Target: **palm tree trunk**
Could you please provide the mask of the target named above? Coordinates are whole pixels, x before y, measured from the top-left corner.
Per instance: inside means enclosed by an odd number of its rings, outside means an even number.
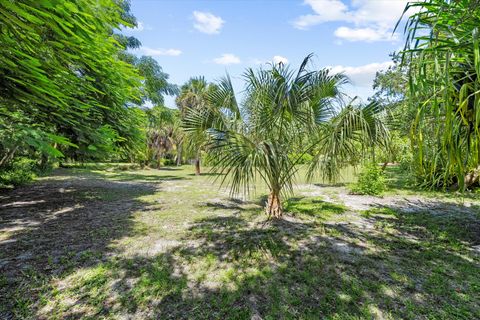
[[[197,158],[195,160],[195,173],[197,176],[201,174],[200,167],[200,159],[197,155]]]
[[[157,169],[160,169],[162,166],[163,153],[162,152],[158,152],[157,157]]]
[[[177,166],[181,166],[182,162],[182,145],[180,142],[177,147],[177,155],[176,164]]]
[[[275,191],[271,191],[268,197],[267,204],[265,210],[268,217],[269,218],[273,217],[274,218],[281,218],[283,214],[283,210],[280,197],[279,192]]]

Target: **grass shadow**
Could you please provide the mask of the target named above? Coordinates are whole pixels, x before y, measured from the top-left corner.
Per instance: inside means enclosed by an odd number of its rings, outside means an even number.
[[[2,271],[0,294],[0,318],[34,318],[31,312],[39,302],[39,296],[45,288],[45,284],[54,278],[68,275],[83,267],[97,263],[105,259],[112,253],[111,242],[131,234],[134,228],[133,215],[136,211],[146,210],[148,204],[139,200],[139,197],[153,194],[159,189],[157,184],[116,182],[90,175],[83,176],[78,174],[68,175],[69,170],[63,168],[47,180],[40,181],[5,193],[0,198],[0,228],[1,232],[0,243],[0,267]]]
[[[372,211],[360,227],[350,223],[323,223],[318,220],[306,221],[287,216],[284,220],[274,220],[266,224],[249,220],[245,215],[199,218],[189,229],[181,244],[153,257],[118,257],[98,265],[68,282],[77,283],[62,292],[77,298],[72,307],[53,305],[63,311],[61,315],[72,318],[125,316],[158,319],[291,319],[295,318],[316,319],[360,319],[477,318],[478,260],[466,255],[465,247],[452,247],[439,238],[450,220],[439,220],[425,228],[425,218],[391,209]],[[472,244],[477,240],[452,231],[447,231],[453,239]],[[433,236],[429,230],[434,225],[442,228]],[[305,198],[297,198],[294,203],[303,202]]]
[[[165,181],[184,180],[189,179],[189,178],[172,175],[151,175],[131,173],[125,172],[121,172],[123,173],[117,173],[105,175],[108,179],[114,180],[125,181],[141,181],[156,182]]]

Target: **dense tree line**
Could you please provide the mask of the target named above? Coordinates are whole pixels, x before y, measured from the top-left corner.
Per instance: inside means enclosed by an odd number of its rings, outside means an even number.
[[[122,28],[135,26],[136,21],[129,11],[129,2],[122,0],[72,0],[12,1],[8,0],[0,2],[0,138],[0,171],[4,180],[21,182],[24,169],[45,168],[52,162],[60,159],[77,161],[98,160],[114,160],[145,161],[148,156],[145,143],[151,116],[139,107],[147,101],[157,105],[163,104],[163,94],[177,94],[176,86],[169,84],[167,75],[152,57],[136,57],[126,50],[140,46],[138,39],[121,35]],[[21,167],[16,177],[15,166]]]
[[[29,171],[46,169],[56,162],[81,161],[126,161],[154,167],[191,161],[200,175],[202,162],[227,175],[234,191],[246,190],[254,179],[260,178],[269,186],[271,193],[267,212],[272,215],[281,215],[280,194],[288,193],[298,163],[310,165],[309,176],[319,173],[329,179],[335,179],[342,167],[364,163],[381,163],[400,162],[402,169],[408,171],[422,187],[464,189],[478,187],[480,174],[480,118],[478,73],[480,69],[479,36],[480,8],[478,0],[428,0],[409,3],[405,10],[416,8],[404,27],[407,38],[405,49],[393,55],[394,66],[377,74],[374,85],[375,93],[366,105],[348,97],[340,89],[348,79],[341,75],[330,75],[327,70],[309,70],[309,57],[296,71],[282,64],[272,64],[258,70],[249,69],[244,73],[245,99],[237,101],[229,76],[212,84],[201,77],[193,77],[180,88],[168,82],[168,76],[151,56],[138,57],[129,51],[142,45],[136,38],[122,35],[121,29],[137,25],[126,0],[45,0],[39,1],[8,0],[0,2],[0,171],[0,184],[20,182],[29,178]],[[164,95],[176,95],[177,110],[165,108]],[[147,102],[152,108],[143,107]]]

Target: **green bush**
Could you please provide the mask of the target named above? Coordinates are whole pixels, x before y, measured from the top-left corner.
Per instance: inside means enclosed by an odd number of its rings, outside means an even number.
[[[399,163],[399,167],[402,172],[408,172],[412,171],[413,165],[414,165],[414,161],[413,156],[410,150],[408,150],[409,152],[404,153],[401,157],[400,155]]]
[[[372,195],[381,195],[385,191],[386,187],[385,176],[383,172],[379,166],[375,164],[369,164],[364,166],[358,176],[357,182],[351,186],[351,190],[353,194]]]
[[[297,161],[297,164],[308,164],[312,162],[313,161],[313,157],[311,154],[305,153],[301,155],[297,153],[290,153],[289,156],[290,160],[295,161]]]
[[[9,166],[0,170],[0,187],[18,186],[26,183],[32,181],[35,177],[36,161],[31,159],[25,158],[18,158],[13,161]]]

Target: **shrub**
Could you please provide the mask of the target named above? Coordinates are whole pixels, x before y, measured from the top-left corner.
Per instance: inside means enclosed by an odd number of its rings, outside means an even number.
[[[369,164],[364,166],[358,176],[357,182],[351,186],[351,190],[353,194],[372,195],[379,195],[383,193],[386,188],[385,177],[383,172],[379,166],[375,164]]]
[[[289,158],[293,161],[297,161],[297,164],[301,164],[300,165],[304,164],[308,164],[312,162],[313,161],[313,157],[311,154],[307,153],[302,154],[301,156],[298,153],[293,153],[289,155]],[[298,158],[299,156],[300,156],[300,158]]]
[[[26,183],[33,180],[35,176],[36,161],[31,159],[25,158],[18,158],[13,161],[9,166],[0,170],[0,186],[4,187],[11,186],[18,186]]]

